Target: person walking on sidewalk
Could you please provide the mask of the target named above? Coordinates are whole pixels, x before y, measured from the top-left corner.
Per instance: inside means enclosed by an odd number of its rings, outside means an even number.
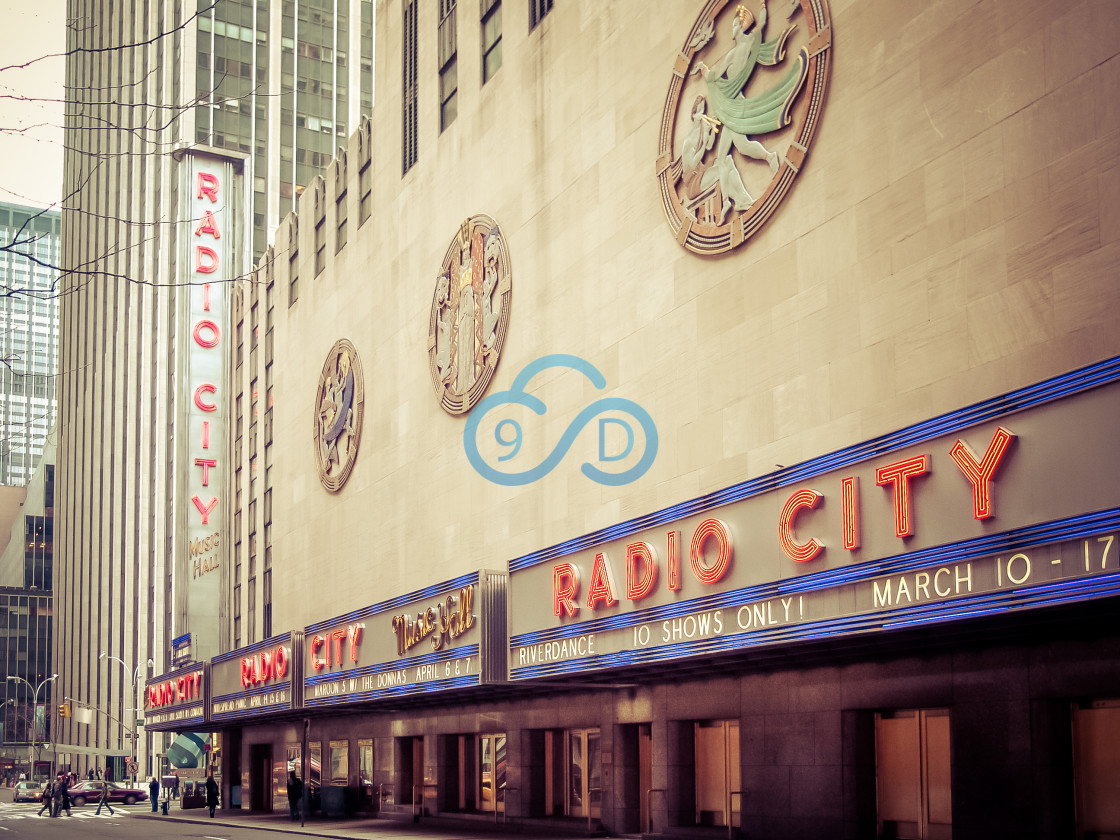
[[[290,812],[290,818],[293,822],[300,820],[300,810],[303,793],[303,786],[302,782],[296,774],[294,770],[291,770],[287,784],[287,794],[289,802]]]
[[[158,780],[155,776],[151,776],[148,785],[151,803],[151,809],[153,813],[157,812],[159,789],[160,785]]]
[[[205,786],[206,792],[206,804],[209,810],[209,815],[212,819],[215,814],[215,810],[218,804],[219,796],[219,788],[211,773],[207,778]]]
[[[109,792],[107,780],[102,779],[100,798],[95,816],[99,816],[102,806],[107,808],[110,815],[114,815],[114,812],[109,802]]]

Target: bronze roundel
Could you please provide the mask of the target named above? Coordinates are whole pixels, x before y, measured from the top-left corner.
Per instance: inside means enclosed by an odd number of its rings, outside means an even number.
[[[339,339],[327,355],[321,374],[316,397],[313,436],[320,481],[329,492],[338,492],[345,485],[354,467],[361,437],[364,409],[364,381],[359,357],[352,343],[345,339]]]
[[[437,279],[430,315],[428,343],[429,366],[433,385],[442,408],[453,416],[467,412],[482,398],[496,369],[509,324],[512,290],[512,280],[508,249],[498,224],[487,215],[475,215],[464,222],[445,254]]]
[[[675,60],[661,122],[656,167],[664,213],[680,245],[697,254],[719,254],[736,248],[761,228],[783,200],[804,164],[822,111],[829,81],[832,38],[828,0],[751,0],[707,0]]]

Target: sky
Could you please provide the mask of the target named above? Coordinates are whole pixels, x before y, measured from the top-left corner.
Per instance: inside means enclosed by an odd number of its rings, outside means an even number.
[[[46,207],[61,200],[63,152],[62,138],[64,58],[61,54],[65,48],[65,0],[0,0],[0,161],[0,201],[37,207]],[[29,67],[21,69],[16,66],[32,61]]]

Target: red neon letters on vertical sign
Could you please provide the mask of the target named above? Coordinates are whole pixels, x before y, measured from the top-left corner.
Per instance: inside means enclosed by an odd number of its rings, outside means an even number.
[[[193,234],[200,240],[195,243],[194,268],[195,274],[213,274],[219,268],[219,256],[216,250],[202,243],[201,237],[210,237],[215,244],[221,237],[218,220],[211,209],[206,208]],[[206,351],[217,350],[221,341],[220,327],[210,318],[201,318],[193,325],[192,338],[197,347]],[[200,171],[197,175],[197,199],[209,200],[210,204],[217,204],[221,184],[216,174]],[[217,392],[217,385],[203,381],[195,387],[193,399],[196,407],[205,412],[217,411],[217,404],[212,398]],[[202,525],[208,525],[211,512],[218,506],[219,498],[215,495],[206,503],[197,495],[192,498],[192,502],[200,514]],[[194,464],[201,468],[202,487],[209,487],[209,469],[218,465],[216,458],[199,456],[194,459]],[[210,449],[209,421],[202,421],[200,446],[204,452]],[[207,282],[203,287],[203,310],[209,312],[211,308],[210,286]]]

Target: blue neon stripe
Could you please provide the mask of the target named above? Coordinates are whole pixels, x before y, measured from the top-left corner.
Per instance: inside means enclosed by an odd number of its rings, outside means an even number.
[[[228,700],[251,697],[281,690],[291,690],[291,681],[281,683],[277,683],[270,686],[263,686],[250,689],[245,689],[212,697],[211,702],[218,702]]]
[[[346,705],[380,699],[472,687],[480,685],[480,676],[476,674],[468,675],[421,683],[415,683],[361,692],[353,692],[343,695],[305,700],[304,708]]]
[[[1113,382],[1120,379],[1120,357],[1115,357],[939,416],[888,434],[705,495],[694,499],[515,558],[509,564],[510,574],[544,562],[687,517],[704,513],[721,506],[753,497],[845,467],[877,457],[1016,412],[1051,402]]]
[[[478,582],[478,572],[474,571],[450,580],[390,599],[323,621],[307,626],[304,631],[309,634],[341,624],[348,623],[370,617],[382,612],[398,609],[416,601],[434,598],[444,594],[455,592],[463,587]]]
[[[238,658],[249,656],[260,651],[273,648],[285,643],[290,643],[292,635],[290,631],[262,641],[212,657],[211,664],[217,664]]]

